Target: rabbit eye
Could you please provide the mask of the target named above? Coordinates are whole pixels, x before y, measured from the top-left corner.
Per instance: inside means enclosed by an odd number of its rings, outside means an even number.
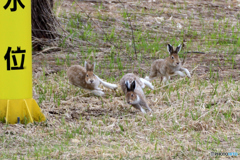
[[[172,58],[173,59],[174,59],[173,55]]]
[[[88,74],[85,76],[88,77]]]
[[[131,94],[131,97],[133,97],[133,94]]]

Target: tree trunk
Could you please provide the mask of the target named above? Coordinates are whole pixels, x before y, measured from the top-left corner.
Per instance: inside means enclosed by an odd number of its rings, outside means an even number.
[[[45,39],[43,40],[50,39],[54,39],[58,36],[57,31],[57,27],[59,24],[56,19],[53,13],[53,0],[31,0],[32,4],[32,28],[33,46],[34,50],[41,50],[43,45],[40,41],[39,43],[39,39]],[[38,41],[35,41],[35,39],[38,39]]]

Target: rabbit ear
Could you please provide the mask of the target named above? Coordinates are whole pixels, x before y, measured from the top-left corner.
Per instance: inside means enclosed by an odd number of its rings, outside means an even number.
[[[94,71],[95,66],[95,62],[94,64],[88,63],[86,60],[84,66],[87,72],[88,71]]]
[[[180,43],[176,49],[176,52],[179,53],[182,47],[182,45]]]
[[[95,69],[96,63],[94,61],[93,66],[93,72]]]
[[[131,91],[130,90],[129,81],[125,81],[125,85],[127,89],[127,92]]]
[[[167,49],[170,55],[171,54],[173,53],[173,48],[171,44],[169,44],[167,45]]]
[[[87,61],[86,62],[85,60],[84,67],[87,71],[87,65],[88,65]]]
[[[130,90],[133,91],[134,91],[136,86],[135,81],[136,80],[134,80],[131,85]]]

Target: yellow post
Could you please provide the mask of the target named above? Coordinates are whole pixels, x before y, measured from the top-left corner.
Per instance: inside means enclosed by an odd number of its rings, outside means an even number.
[[[6,121],[6,123],[17,123],[19,117],[21,123],[37,121],[45,121],[46,119],[36,102],[32,97],[32,53],[31,30],[31,0],[0,0],[0,120]]]

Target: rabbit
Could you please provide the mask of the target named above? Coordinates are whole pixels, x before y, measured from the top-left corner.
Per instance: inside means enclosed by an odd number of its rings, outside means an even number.
[[[141,89],[144,88],[146,84],[149,88],[154,89],[153,85],[148,81],[142,78],[140,78],[134,74],[132,73],[128,73],[121,78],[120,83],[121,88],[125,95],[127,103],[132,105],[135,108],[140,110],[141,112],[146,113],[145,109],[149,110],[151,113],[152,109],[148,106],[143,90]]]
[[[188,69],[182,67],[181,64],[178,53],[179,53],[182,47],[182,46],[180,43],[177,47],[175,51],[170,43],[167,45],[167,49],[168,51],[170,56],[164,59],[159,59],[154,61],[151,66],[149,78],[147,75],[145,78],[146,80],[150,81],[155,78],[159,76],[161,77],[161,81],[163,81],[163,83],[167,82],[170,80],[170,76],[178,75],[182,76],[182,77],[186,75],[181,71],[184,71],[190,79],[191,77],[191,75]]]
[[[116,89],[117,87],[117,85],[106,82],[101,79],[96,75],[93,72],[95,67],[95,63],[93,64],[91,64],[86,61],[85,62],[84,67],[83,67],[79,65],[74,65],[70,67],[67,71],[67,75],[71,84],[81,88],[89,90],[95,95],[99,96],[103,96],[104,94],[104,92],[98,87],[100,84],[100,83],[105,87],[112,89]]]

